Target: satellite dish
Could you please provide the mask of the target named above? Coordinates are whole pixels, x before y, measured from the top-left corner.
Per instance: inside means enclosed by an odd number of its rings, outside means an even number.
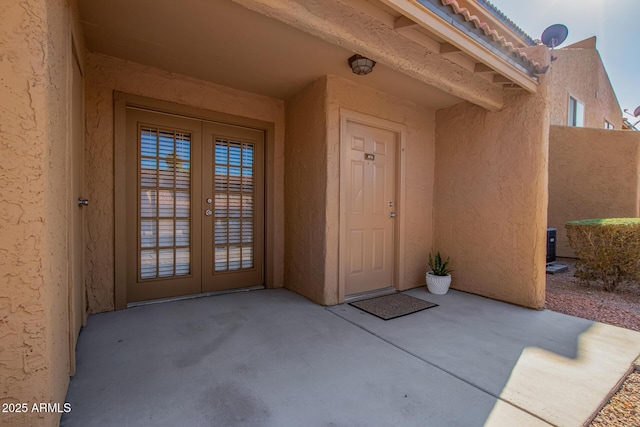
[[[634,111],[634,117],[636,117],[640,116],[640,106],[638,106]]]
[[[554,24],[545,29],[541,36],[542,43],[552,49],[553,49],[563,43],[566,39],[568,35],[568,29],[565,25],[561,24]]]

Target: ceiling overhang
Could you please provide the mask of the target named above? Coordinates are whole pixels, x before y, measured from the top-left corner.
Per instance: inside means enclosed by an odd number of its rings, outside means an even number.
[[[382,4],[375,1],[342,2],[334,0],[318,0],[311,2],[291,0],[232,0],[258,13],[278,20],[331,43],[368,57],[391,68],[450,94],[491,110],[502,108],[504,104],[502,84],[473,71],[473,65],[465,66],[403,35],[394,28],[394,18],[389,14],[389,22],[379,18]]]
[[[504,104],[503,89],[508,86],[536,92],[536,77],[523,62],[502,53],[485,38],[475,33],[470,24],[436,0],[313,0],[234,0],[230,1],[184,0],[177,2],[170,0],[83,0],[80,4],[81,20],[88,49],[168,71],[255,93],[286,100],[320,76],[333,75],[352,80],[430,108],[443,108],[465,100],[491,110],[501,109]],[[368,57],[378,63],[374,71],[366,76],[355,76],[347,64],[347,59],[355,53]]]
[[[373,72],[365,76],[354,75],[347,61],[354,53],[367,54],[351,47],[339,40],[333,43],[264,13],[256,13],[248,8],[230,1],[204,0],[83,0],[80,4],[80,19],[88,50],[131,61],[163,70],[278,99],[287,100],[320,76],[333,75],[359,83],[425,107],[439,109],[464,101],[440,86],[422,82],[383,63],[378,63]]]

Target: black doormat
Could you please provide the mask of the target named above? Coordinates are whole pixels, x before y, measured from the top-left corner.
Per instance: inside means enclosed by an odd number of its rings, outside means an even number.
[[[384,320],[389,320],[407,315],[437,306],[437,304],[399,293],[353,302],[348,304],[357,308]]]

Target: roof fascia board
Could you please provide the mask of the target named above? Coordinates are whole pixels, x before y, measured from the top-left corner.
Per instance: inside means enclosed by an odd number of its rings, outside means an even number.
[[[537,78],[523,67],[507,57],[504,53],[500,52],[480,37],[475,37],[469,29],[441,8],[426,0],[379,0],[382,2],[453,45],[458,47],[473,58],[482,63],[491,65],[494,70],[529,92],[535,93],[538,85]]]

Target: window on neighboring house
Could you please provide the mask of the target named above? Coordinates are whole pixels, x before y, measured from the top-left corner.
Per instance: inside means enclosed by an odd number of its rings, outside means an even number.
[[[568,125],[578,127],[584,127],[584,115],[585,113],[584,104],[578,100],[570,96],[569,101],[569,106]]]
[[[615,129],[614,125],[608,121],[606,119],[604,123],[604,128],[607,129]]]

